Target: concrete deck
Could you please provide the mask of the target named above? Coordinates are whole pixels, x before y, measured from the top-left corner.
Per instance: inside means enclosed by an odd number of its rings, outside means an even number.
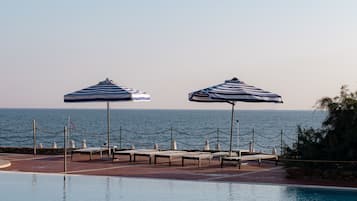
[[[137,157],[136,162],[129,162],[129,156],[121,156],[118,161],[106,160],[101,160],[99,155],[94,155],[92,160],[88,160],[88,156],[76,156],[72,162],[69,155],[67,162],[67,174],[97,175],[108,176],[134,177],[149,178],[157,178],[187,180],[214,181],[225,182],[245,182],[256,183],[279,184],[291,184],[314,185],[350,187],[357,187],[357,182],[338,182],[312,179],[307,178],[295,179],[289,179],[285,177],[285,171],[282,166],[275,166],[275,162],[264,161],[260,167],[256,161],[249,161],[247,165],[243,165],[240,169],[233,165],[226,165],[221,169],[219,160],[213,160],[209,163],[202,162],[201,167],[197,167],[197,161],[191,160],[186,162],[183,168],[180,160],[174,160],[170,167],[166,159],[158,159],[157,164],[147,164],[147,157]],[[39,155],[34,159],[33,155],[25,154],[20,154],[0,153],[0,159],[10,161],[12,166],[1,169],[3,171],[39,172],[40,173],[63,173],[64,160],[63,156],[57,155]]]

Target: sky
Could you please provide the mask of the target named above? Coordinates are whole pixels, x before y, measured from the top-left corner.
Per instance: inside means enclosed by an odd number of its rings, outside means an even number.
[[[275,0],[223,0],[219,1],[213,0],[113,0],[103,1],[81,0],[74,1],[70,0],[55,1],[43,0],[0,0],[0,108],[105,108],[105,103],[63,103],[63,95],[95,84],[104,79],[108,78],[121,85],[142,90],[152,95],[152,101],[145,103],[120,102],[112,104],[113,109],[230,109],[230,105],[222,103],[197,103],[188,101],[188,93],[197,90],[218,84],[236,76],[245,83],[282,95],[284,104],[260,103],[238,103],[237,108],[244,109],[304,110],[312,110],[317,100],[326,96],[332,97],[338,95],[341,85],[348,85],[351,91],[357,91],[357,1],[301,0],[297,1]]]

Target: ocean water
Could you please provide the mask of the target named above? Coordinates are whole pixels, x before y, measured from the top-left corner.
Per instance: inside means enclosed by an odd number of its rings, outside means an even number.
[[[133,145],[137,148],[153,148],[154,144],[158,144],[159,148],[166,149],[170,147],[171,139],[176,140],[178,149],[202,149],[207,140],[213,150],[218,142],[222,149],[229,149],[231,111],[227,110],[113,110],[111,112],[111,126],[110,143],[122,148],[128,148]],[[77,147],[81,146],[81,141],[86,140],[87,146],[101,146],[107,141],[106,127],[106,110],[80,109],[0,109],[0,146],[14,146],[29,147],[33,146],[33,130],[32,121],[36,120],[36,134],[37,144],[41,143],[45,147],[51,147],[55,141],[58,147],[63,147],[63,134],[64,127],[69,125],[70,129],[69,139],[74,141]],[[296,131],[298,126],[319,128],[326,115],[324,111],[287,111],[265,110],[236,110],[234,119],[239,121],[234,123],[233,140],[233,149],[248,149],[249,142],[254,140],[256,151],[271,152],[273,148],[280,149],[281,143],[289,145],[296,141],[297,137]]]

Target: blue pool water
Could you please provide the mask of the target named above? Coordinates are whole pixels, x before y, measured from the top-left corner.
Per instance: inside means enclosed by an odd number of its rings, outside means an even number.
[[[312,188],[287,186],[269,185],[262,185],[235,183],[218,183],[210,182],[188,181],[148,179],[112,177],[86,176],[72,176],[36,174],[18,173],[0,172],[0,199],[5,201],[236,201],[240,200],[245,201],[348,201],[357,200],[357,190],[347,190],[327,188]]]

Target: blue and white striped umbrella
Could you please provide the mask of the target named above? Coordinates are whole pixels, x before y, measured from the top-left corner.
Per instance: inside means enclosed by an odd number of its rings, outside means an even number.
[[[116,85],[115,83],[107,78],[106,80],[102,81],[97,84],[81,90],[71,93],[64,96],[64,102],[95,102],[100,101],[98,102],[119,101],[150,101],[150,95],[144,92],[130,88],[125,87]]]
[[[64,95],[64,102],[107,102],[107,138],[108,136],[107,144],[109,150],[110,143],[110,139],[109,135],[110,131],[110,121],[109,102],[126,101],[132,101],[136,102],[141,101],[150,101],[151,99],[150,95],[144,92],[138,90],[117,85],[111,80],[107,79],[87,88]]]
[[[189,94],[189,100],[199,102],[224,102],[232,104],[231,130],[230,143],[230,154],[232,150],[233,123],[234,113],[234,107],[237,102],[262,102],[283,103],[281,96],[271,92],[263,90],[247,84],[243,82],[236,78],[232,78],[234,79],[224,81],[224,83],[193,92]]]
[[[199,102],[237,102],[235,101],[244,102],[269,102],[282,103],[282,98],[278,95],[255,87],[250,85],[248,85],[236,78],[230,79],[232,80],[227,80],[223,83],[197,91],[189,94],[189,100]]]

